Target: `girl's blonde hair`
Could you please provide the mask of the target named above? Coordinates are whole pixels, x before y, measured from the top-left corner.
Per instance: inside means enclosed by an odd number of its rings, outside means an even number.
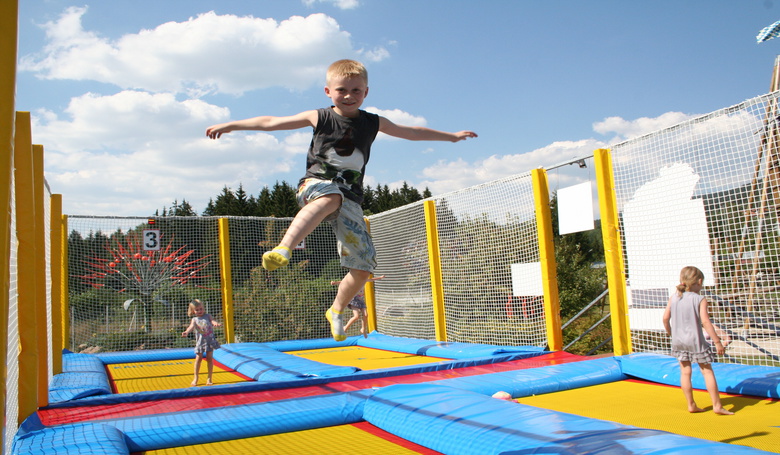
[[[339,60],[331,64],[328,69],[326,75],[326,80],[329,84],[333,78],[339,77],[346,78],[358,77],[362,78],[366,85],[368,84],[368,77],[367,70],[363,64],[357,61],[348,59],[342,59],[344,60]]]
[[[691,286],[699,281],[704,279],[704,275],[702,271],[696,267],[692,266],[686,266],[681,270],[680,275],[680,283],[676,287],[678,294],[681,295],[685,292],[689,290]]]
[[[193,299],[189,304],[187,313],[188,317],[192,317],[195,313],[195,308],[204,306],[203,302],[199,299]]]

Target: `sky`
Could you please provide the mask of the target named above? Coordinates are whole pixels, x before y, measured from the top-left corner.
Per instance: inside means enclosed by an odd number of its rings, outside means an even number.
[[[757,44],[758,31],[780,19],[780,0],[285,0],[117,0],[107,1],[23,0],[19,2],[19,31],[16,110],[31,113],[33,142],[44,146],[44,173],[52,192],[62,194],[65,215],[149,216],[185,199],[199,215],[225,187],[257,196],[262,188],[283,181],[295,186],[303,173],[312,129],[278,132],[234,132],[212,141],[204,135],[209,125],[263,115],[289,115],[330,105],[323,89],[326,66],[342,57],[360,60],[368,67],[370,91],[362,107],[403,125],[418,125],[445,131],[473,130],[480,137],[460,142],[411,142],[380,135],[373,147],[364,183],[398,188],[404,183],[439,195],[539,168],[549,168],[591,155],[593,151],[768,93],[775,58],[780,52],[780,38]],[[553,174],[552,191],[596,177],[574,165]]]

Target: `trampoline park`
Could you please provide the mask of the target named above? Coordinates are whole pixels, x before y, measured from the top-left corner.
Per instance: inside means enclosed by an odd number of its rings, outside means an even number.
[[[29,114],[4,105],[8,120],[0,123],[1,140],[13,144],[13,157],[2,164],[4,202],[1,225],[2,292],[10,297],[0,305],[0,366],[2,370],[3,454],[337,454],[555,454],[780,453],[780,236],[778,168],[778,76],[773,76],[771,92],[568,162],[468,188],[367,217],[377,251],[377,274],[388,278],[365,285],[368,325],[365,337],[353,326],[346,341],[331,340],[324,314],[336,294],[330,281],[343,278],[331,235],[317,230],[293,254],[289,267],[270,273],[259,268],[259,259],[283,233],[290,219],[242,217],[104,217],[62,214],[62,195],[53,193],[43,175],[43,146],[34,145]],[[550,180],[564,173],[583,185],[557,189],[559,221],[586,213],[592,226],[596,199],[604,248],[605,300],[595,300],[582,309],[597,308],[610,325],[610,354],[578,355],[566,350],[561,312],[552,224]],[[703,269],[713,322],[728,347],[713,365],[724,407],[736,413],[728,417],[714,414],[699,368],[693,368],[694,397],[705,412],[688,414],[680,387],[680,370],[660,319],[672,286],[686,264]],[[206,301],[208,313],[223,324],[217,332],[221,347],[214,351],[213,385],[192,386],[194,359],[192,342],[181,335],[188,323],[186,304],[195,297]],[[0,49],[1,99],[13,99],[16,51]],[[16,46],[16,18],[11,13],[0,17],[2,34]],[[147,232],[154,235],[161,248],[146,249]],[[506,391],[510,401],[493,397]]]

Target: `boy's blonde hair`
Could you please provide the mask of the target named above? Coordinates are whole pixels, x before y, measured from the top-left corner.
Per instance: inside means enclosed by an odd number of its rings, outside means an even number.
[[[332,79],[337,77],[348,78],[358,77],[362,78],[366,85],[368,84],[368,77],[367,70],[363,64],[357,61],[348,59],[342,59],[331,64],[328,69],[326,75],[326,82],[329,83]]]
[[[686,266],[681,270],[680,275],[680,284],[678,284],[676,288],[678,293],[681,295],[685,292],[689,290],[691,286],[699,281],[704,279],[704,275],[702,271],[696,267],[692,266]]]
[[[203,302],[199,299],[193,299],[189,304],[187,313],[188,317],[192,317],[195,313],[195,308],[204,306]]]

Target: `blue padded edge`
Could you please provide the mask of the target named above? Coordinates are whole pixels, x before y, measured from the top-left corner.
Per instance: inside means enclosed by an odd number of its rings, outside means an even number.
[[[90,453],[123,454],[146,451],[252,437],[361,422],[366,399],[373,393],[371,389],[268,402],[230,406],[156,415],[114,419],[92,424],[86,423],[31,430],[15,443],[36,450],[17,453],[66,453],[62,452],[42,452],[40,448],[47,446],[49,440],[76,439],[80,431],[92,439],[102,438],[99,432],[108,425],[117,431],[110,436],[122,435],[125,443],[124,451],[70,451],[69,455],[77,453]],[[333,440],[334,448],[342,443]]]
[[[92,396],[106,395],[112,393],[109,379],[103,363],[97,356],[90,354],[80,354],[68,352],[63,352],[62,363],[63,372],[53,376],[49,388],[48,397],[49,403],[65,402]]]
[[[129,363],[170,360],[177,360],[181,359],[194,358],[194,348],[178,348],[174,349],[143,350],[101,353],[95,354],[104,364],[125,363]]]
[[[62,368],[63,372],[101,372],[105,373],[105,364],[96,355],[90,354],[64,353],[62,357]]]
[[[277,382],[300,378],[346,376],[351,375],[360,370],[359,368],[346,366],[336,366],[319,362],[289,354],[283,353],[259,343],[235,343],[233,344],[225,344],[219,349],[214,352],[214,359],[226,366],[259,382]]]
[[[364,419],[383,430],[436,451],[450,455],[485,453],[510,455],[536,453],[560,454],[600,453],[651,454],[669,453],[671,447],[675,453],[689,451],[710,454],[740,454],[765,453],[755,449],[683,436],[656,430],[646,429],[544,409],[496,399],[450,387],[430,384],[398,384],[377,390],[368,400],[364,408]]]
[[[79,424],[63,427],[45,428],[16,437],[12,447],[12,454],[50,455],[55,454],[71,455],[76,454],[89,454],[126,455],[130,454],[123,432],[113,426],[104,424]]]
[[[499,391],[505,391],[515,398],[555,392],[608,383],[627,379],[626,375],[622,373],[619,363],[611,357],[534,368],[447,379],[430,382],[430,384],[452,387],[490,396]]]
[[[780,368],[765,366],[753,366],[719,363],[715,362],[712,365],[720,392],[771,398],[780,398]],[[653,382],[676,386],[680,386],[680,371],[678,359],[670,356],[648,353],[639,353],[616,357],[621,366],[622,371],[627,375]],[[692,370],[692,384],[695,389],[707,389],[699,367],[694,366]]]
[[[389,349],[394,351],[423,356],[440,357],[451,359],[465,359],[510,353],[533,352],[544,352],[543,348],[532,346],[505,346],[456,342],[439,342],[428,340],[390,336],[374,332],[367,338],[359,338],[356,345],[380,349]]]
[[[338,342],[331,338],[327,338],[303,340],[286,340],[262,343],[267,347],[283,352],[288,351],[310,350],[319,349],[325,349],[356,345],[358,338],[364,338],[361,336],[352,336],[354,337],[349,337],[344,341]]]

